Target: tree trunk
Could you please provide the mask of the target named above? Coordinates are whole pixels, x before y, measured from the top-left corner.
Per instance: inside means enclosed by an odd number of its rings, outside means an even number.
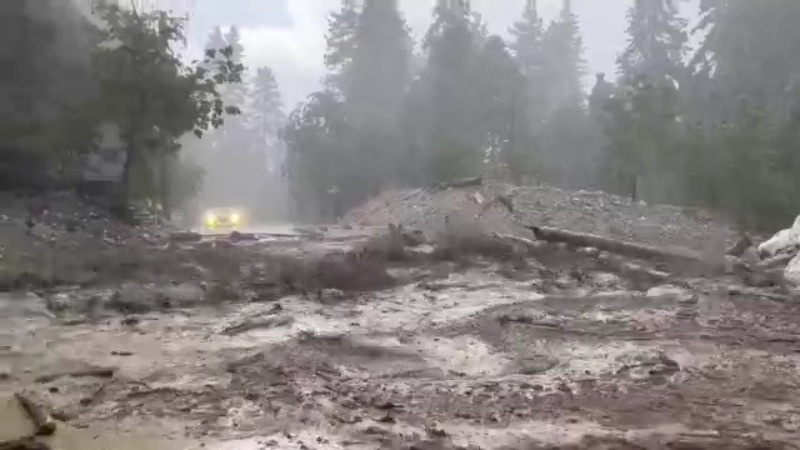
[[[164,217],[168,220],[171,218],[171,212],[172,208],[171,201],[171,194],[170,175],[173,171],[175,161],[175,157],[171,154],[165,154],[160,158],[161,160],[159,170],[160,180],[159,178],[160,192],[161,211]]]

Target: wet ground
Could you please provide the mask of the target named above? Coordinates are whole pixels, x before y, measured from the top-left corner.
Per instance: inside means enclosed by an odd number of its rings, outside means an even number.
[[[389,289],[356,293],[327,290],[321,295],[293,295],[268,300],[202,305],[128,315],[112,315],[89,321],[56,319],[41,298],[22,292],[1,296],[0,305],[0,393],[28,387],[45,393],[62,425],[54,447],[66,449],[265,449],[440,449],[463,448],[502,449],[764,449],[797,448],[800,441],[800,306],[719,280],[694,280],[689,288],[657,286],[644,291],[630,291],[626,282],[613,274],[533,261],[527,270],[510,273],[502,262],[477,258],[468,265],[443,261],[394,265],[389,272],[406,282]],[[307,250],[330,251],[355,245],[363,231],[328,230],[327,239],[303,243]],[[0,438],[25,432],[18,406],[8,399],[2,409]],[[289,241],[266,244],[260,251],[271,252],[296,246]],[[114,368],[113,374],[89,369]]]

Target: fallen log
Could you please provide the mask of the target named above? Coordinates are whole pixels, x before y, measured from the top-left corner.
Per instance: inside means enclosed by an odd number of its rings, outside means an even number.
[[[783,254],[769,258],[765,260],[758,264],[755,268],[758,270],[767,270],[785,267],[798,253],[789,253],[787,254]]]
[[[203,239],[203,235],[199,233],[191,231],[181,231],[177,232],[174,232],[170,234],[169,238],[171,242],[181,243],[194,242],[198,242]]]
[[[114,376],[116,369],[112,368],[99,367],[95,368],[82,369],[71,371],[65,371],[42,375],[34,379],[38,383],[48,383],[64,377],[87,377],[110,378]]]
[[[274,328],[274,327],[290,325],[294,322],[294,318],[291,316],[286,315],[282,316],[276,316],[258,319],[249,319],[229,326],[222,330],[222,334],[229,336],[234,336],[245,333],[252,330],[260,328]]]
[[[670,249],[618,240],[591,234],[574,232],[550,227],[527,226],[534,234],[538,240],[561,243],[576,247],[593,247],[601,250],[634,258],[650,260],[659,260],[680,267],[700,267],[723,273],[728,270],[729,262],[727,258],[718,262],[708,260],[700,253],[687,250]]]
[[[505,241],[507,241],[518,244],[526,249],[529,254],[534,254],[542,248],[543,244],[542,242],[533,241],[533,240],[518,236],[508,234],[492,233],[495,238]]]
[[[603,269],[618,274],[623,278],[634,284],[639,290],[646,290],[655,285],[670,283],[675,284],[679,284],[672,274],[646,267],[626,261],[623,257],[605,252],[596,255]],[[584,248],[583,251],[588,253],[588,249]]]
[[[56,423],[49,412],[49,408],[43,398],[33,391],[27,390],[16,392],[15,396],[28,414],[34,425],[36,436],[48,436],[53,434],[56,430]]]

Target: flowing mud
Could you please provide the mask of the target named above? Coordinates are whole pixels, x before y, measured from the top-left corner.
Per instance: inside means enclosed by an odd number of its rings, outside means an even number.
[[[370,230],[331,230],[314,239],[237,244],[248,284],[237,279],[235,297],[257,285],[250,271],[266,255],[330,255],[353,266],[333,276],[321,274],[309,291],[292,289],[232,302],[170,301],[169,308],[163,307],[90,316],[54,314],[53,293],[10,293],[0,297],[0,391],[5,395],[0,412],[0,441],[29,434],[27,419],[12,394],[23,387],[44,393],[59,424],[51,447],[63,449],[457,449],[796,449],[800,440],[800,306],[736,286],[729,280],[692,280],[679,287],[664,285],[631,291],[629,281],[584,263],[582,255],[567,252],[559,260],[524,259],[513,264],[496,257],[439,258],[423,245],[397,263],[361,258],[377,245],[363,242]],[[392,285],[362,289],[341,281],[366,268],[384,267]],[[313,267],[329,274],[338,269],[326,262]],[[86,290],[76,289],[68,294],[77,299]]]

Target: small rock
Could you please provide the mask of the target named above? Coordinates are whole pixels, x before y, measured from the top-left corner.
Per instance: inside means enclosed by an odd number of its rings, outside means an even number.
[[[548,371],[560,363],[556,358],[542,357],[524,358],[518,362],[520,368],[519,372],[524,375],[534,375],[543,373]]]
[[[322,289],[319,293],[319,301],[323,303],[331,303],[338,302],[348,299],[347,294],[340,290],[336,289]]]
[[[72,309],[74,303],[72,296],[68,293],[57,293],[47,298],[47,309],[56,314],[62,314]]]
[[[594,272],[589,274],[589,279],[591,284],[596,285],[600,287],[614,287],[622,285],[622,280],[616,275],[612,273],[604,272]]]
[[[121,320],[120,323],[125,326],[135,326],[139,324],[140,323],[140,319],[136,317],[126,317]]]
[[[195,306],[203,303],[205,298],[205,292],[199,284],[187,283],[183,283],[178,285],[165,287],[160,292],[164,301],[168,302],[169,307],[186,307]]]

